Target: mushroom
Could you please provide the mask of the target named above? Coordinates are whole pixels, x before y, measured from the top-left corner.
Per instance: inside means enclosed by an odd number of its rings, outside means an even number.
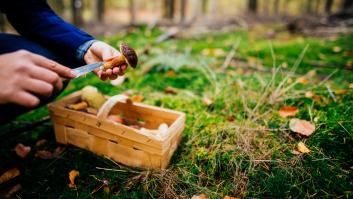
[[[138,62],[138,58],[136,53],[134,49],[133,49],[126,44],[125,43],[121,43],[120,46],[120,50],[121,54],[119,56],[112,58],[103,64],[101,67],[102,70],[110,69],[114,67],[120,66],[126,64],[130,65],[132,68],[136,68],[136,66]]]

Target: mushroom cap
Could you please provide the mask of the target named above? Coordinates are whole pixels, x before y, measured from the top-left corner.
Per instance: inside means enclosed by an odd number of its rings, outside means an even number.
[[[135,50],[130,47],[126,44],[125,43],[121,43],[120,46],[120,51],[124,56],[126,60],[126,61],[131,67],[136,68],[136,66],[138,62],[138,58],[136,53]]]

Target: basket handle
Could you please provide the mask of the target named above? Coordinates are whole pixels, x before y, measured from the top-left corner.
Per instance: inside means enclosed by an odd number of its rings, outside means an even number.
[[[127,96],[123,95],[115,95],[107,100],[100,108],[97,114],[97,118],[100,120],[106,120],[108,116],[109,113],[114,106],[119,102],[123,102],[125,103],[129,98]]]

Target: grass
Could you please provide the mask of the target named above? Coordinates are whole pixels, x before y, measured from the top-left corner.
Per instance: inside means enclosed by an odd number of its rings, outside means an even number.
[[[8,187],[12,184],[21,183],[23,188],[18,194],[23,198],[163,198],[188,197],[203,193],[212,198],[221,198],[225,195],[254,198],[304,198],[321,197],[326,198],[341,197],[348,198],[353,196],[352,150],[353,146],[352,118],[353,112],[353,91],[348,85],[353,82],[352,72],[343,68],[352,68],[352,35],[342,35],[335,38],[305,38],[299,35],[278,34],[275,40],[264,39],[262,32],[254,31],[220,32],[208,33],[192,39],[172,39],[157,45],[150,50],[150,55],[140,55],[141,67],[137,70],[128,70],[127,81],[119,87],[113,87],[107,82],[102,82],[92,75],[72,81],[60,97],[64,96],[89,84],[97,87],[106,94],[113,95],[129,90],[144,97],[144,103],[182,111],[187,114],[186,126],[182,140],[167,170],[142,170],[120,166],[109,160],[69,145],[60,157],[46,160],[35,158],[33,152],[25,159],[18,158],[12,150],[16,143],[21,142],[32,147],[32,151],[36,151],[35,142],[40,139],[48,139],[47,143],[38,148],[52,150],[58,146],[55,141],[51,124],[43,125],[17,135],[11,135],[10,128],[17,128],[20,124],[2,126],[0,146],[1,167],[2,171],[17,165],[23,173],[15,182],[1,186]],[[291,105],[300,108],[296,117],[314,122],[317,128],[314,134],[308,138],[302,138],[288,129],[289,119],[280,118],[278,111],[282,105]],[[155,39],[162,32],[157,29],[149,31],[142,27],[128,34],[123,32],[113,37],[103,39],[116,47],[121,39],[139,49]],[[235,56],[241,61],[231,66],[224,73],[219,70],[232,46],[237,39],[241,41]],[[47,111],[44,107],[19,117],[16,121],[32,121],[47,115]],[[80,175],[77,179],[77,190],[68,189],[68,172],[73,169],[79,170]],[[299,141],[304,141],[312,153],[297,156],[292,153]],[[176,95],[166,94],[162,91],[167,85],[180,89]],[[203,97],[210,97],[215,104],[208,107],[201,102]],[[97,190],[102,184],[103,179],[109,180],[109,190]],[[344,88],[347,92],[336,92],[334,100],[328,91],[327,84],[334,92]],[[304,97],[307,91],[314,92],[318,97],[313,99]],[[295,81],[302,76],[309,80],[308,84],[301,84]],[[175,76],[166,75],[169,70],[175,71]],[[322,65],[326,67],[314,67],[312,63]],[[102,170],[95,167],[107,168],[116,170]],[[297,59],[298,66],[293,67]],[[148,67],[149,73],[143,73]]]

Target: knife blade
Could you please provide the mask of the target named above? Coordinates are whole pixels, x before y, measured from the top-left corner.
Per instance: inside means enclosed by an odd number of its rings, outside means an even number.
[[[76,74],[76,78],[86,74],[89,72],[93,71],[94,69],[98,68],[106,62],[96,62],[98,63],[89,64],[73,69],[74,73]]]

